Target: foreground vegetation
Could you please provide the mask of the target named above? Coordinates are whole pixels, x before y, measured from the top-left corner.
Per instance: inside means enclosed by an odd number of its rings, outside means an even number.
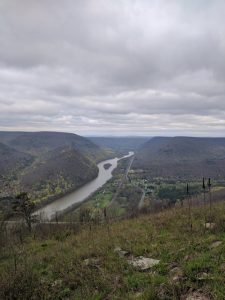
[[[109,221],[102,224],[43,224],[35,227],[31,234],[27,233],[17,225],[13,234],[1,234],[2,241],[0,253],[0,299],[158,299],[188,299],[192,295],[198,295],[202,297],[197,299],[216,299],[220,300],[225,298],[225,202],[213,204],[213,225],[211,229],[204,229],[205,214],[202,206],[192,208],[192,217],[193,229],[189,227],[188,211],[186,207],[180,208],[174,208],[155,214],[141,215],[135,218],[112,223]],[[128,257],[137,256],[142,256],[160,260],[158,265],[145,271],[138,270],[129,264],[127,257],[121,257],[115,250],[116,246],[127,252]]]

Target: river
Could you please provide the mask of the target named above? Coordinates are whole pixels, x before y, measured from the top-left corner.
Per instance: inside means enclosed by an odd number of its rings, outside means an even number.
[[[114,169],[116,169],[119,160],[130,157],[135,153],[131,151],[128,154],[120,158],[115,157],[115,158],[103,161],[98,164],[99,172],[97,177],[93,180],[84,185],[73,192],[62,197],[48,204],[35,212],[35,215],[39,215],[42,220],[49,220],[53,219],[56,213],[61,213],[64,211],[85,200],[92,194],[105,184],[109,180],[113,177],[112,173]],[[104,166],[106,164],[110,164],[110,167],[106,169]]]

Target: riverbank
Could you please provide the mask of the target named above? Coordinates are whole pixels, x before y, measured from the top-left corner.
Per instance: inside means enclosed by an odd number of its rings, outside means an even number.
[[[133,155],[133,152],[129,152],[129,154],[124,156],[120,158],[116,158],[103,161],[98,164],[99,173],[97,177],[91,181],[87,183],[80,188],[71,193],[69,193],[60,198],[50,202],[50,203],[35,211],[36,216],[37,214],[43,219],[49,219],[54,218],[56,214],[62,214],[69,210],[74,209],[79,203],[84,201],[88,198],[108,181],[113,177],[112,172],[117,166],[118,161],[129,157]],[[111,166],[106,170],[104,167],[104,165],[109,163]]]
[[[84,184],[79,185],[74,188],[69,189],[63,193],[53,196],[49,197],[48,199],[43,201],[36,204],[35,205],[35,211],[34,213],[39,210],[52,203],[57,200],[61,199],[61,198],[70,194],[76,191],[80,188],[81,188],[91,181],[97,178],[99,173],[99,169],[97,175],[90,180],[86,182],[82,183]]]
[[[79,222],[81,216],[85,215],[86,219],[94,220],[98,222],[105,218],[105,214],[110,218],[124,218],[133,213],[136,209],[138,205],[138,202],[141,197],[138,188],[132,189],[128,181],[127,175],[129,171],[133,157],[133,156],[127,158],[122,160],[118,160],[117,168],[113,170],[113,177],[89,198],[78,206],[77,206],[75,210],[71,210],[66,214],[62,216],[61,220],[70,222],[72,221]],[[114,204],[110,205],[113,199]]]

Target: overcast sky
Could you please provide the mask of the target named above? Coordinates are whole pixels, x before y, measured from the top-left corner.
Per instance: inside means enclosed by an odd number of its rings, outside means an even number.
[[[180,135],[205,136],[225,136],[225,0],[62,0],[0,0],[0,130],[52,130],[72,132],[84,135]]]

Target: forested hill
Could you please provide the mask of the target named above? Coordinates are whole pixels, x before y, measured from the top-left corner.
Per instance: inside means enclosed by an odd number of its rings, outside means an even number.
[[[0,142],[1,142],[19,151],[37,155],[61,147],[71,147],[83,154],[96,161],[100,161],[105,158],[109,154],[101,147],[100,147],[88,139],[78,135],[70,133],[56,132],[0,132]]]
[[[207,176],[207,177],[222,178],[225,176],[225,138],[204,138],[182,137],[155,137],[143,145],[138,151],[133,167],[146,170],[154,177],[170,177],[185,178]]]
[[[0,143],[0,178],[8,174],[12,174],[14,169],[15,170],[19,171],[18,170],[22,169],[27,165],[33,161],[33,156],[27,153],[20,152],[2,143]]]
[[[36,201],[42,201],[63,194],[80,186],[96,177],[98,173],[97,162],[105,159],[112,155],[111,151],[107,151],[89,140],[76,134],[52,132],[0,132],[0,197],[8,196],[10,194],[16,194],[21,191],[27,191]]]

